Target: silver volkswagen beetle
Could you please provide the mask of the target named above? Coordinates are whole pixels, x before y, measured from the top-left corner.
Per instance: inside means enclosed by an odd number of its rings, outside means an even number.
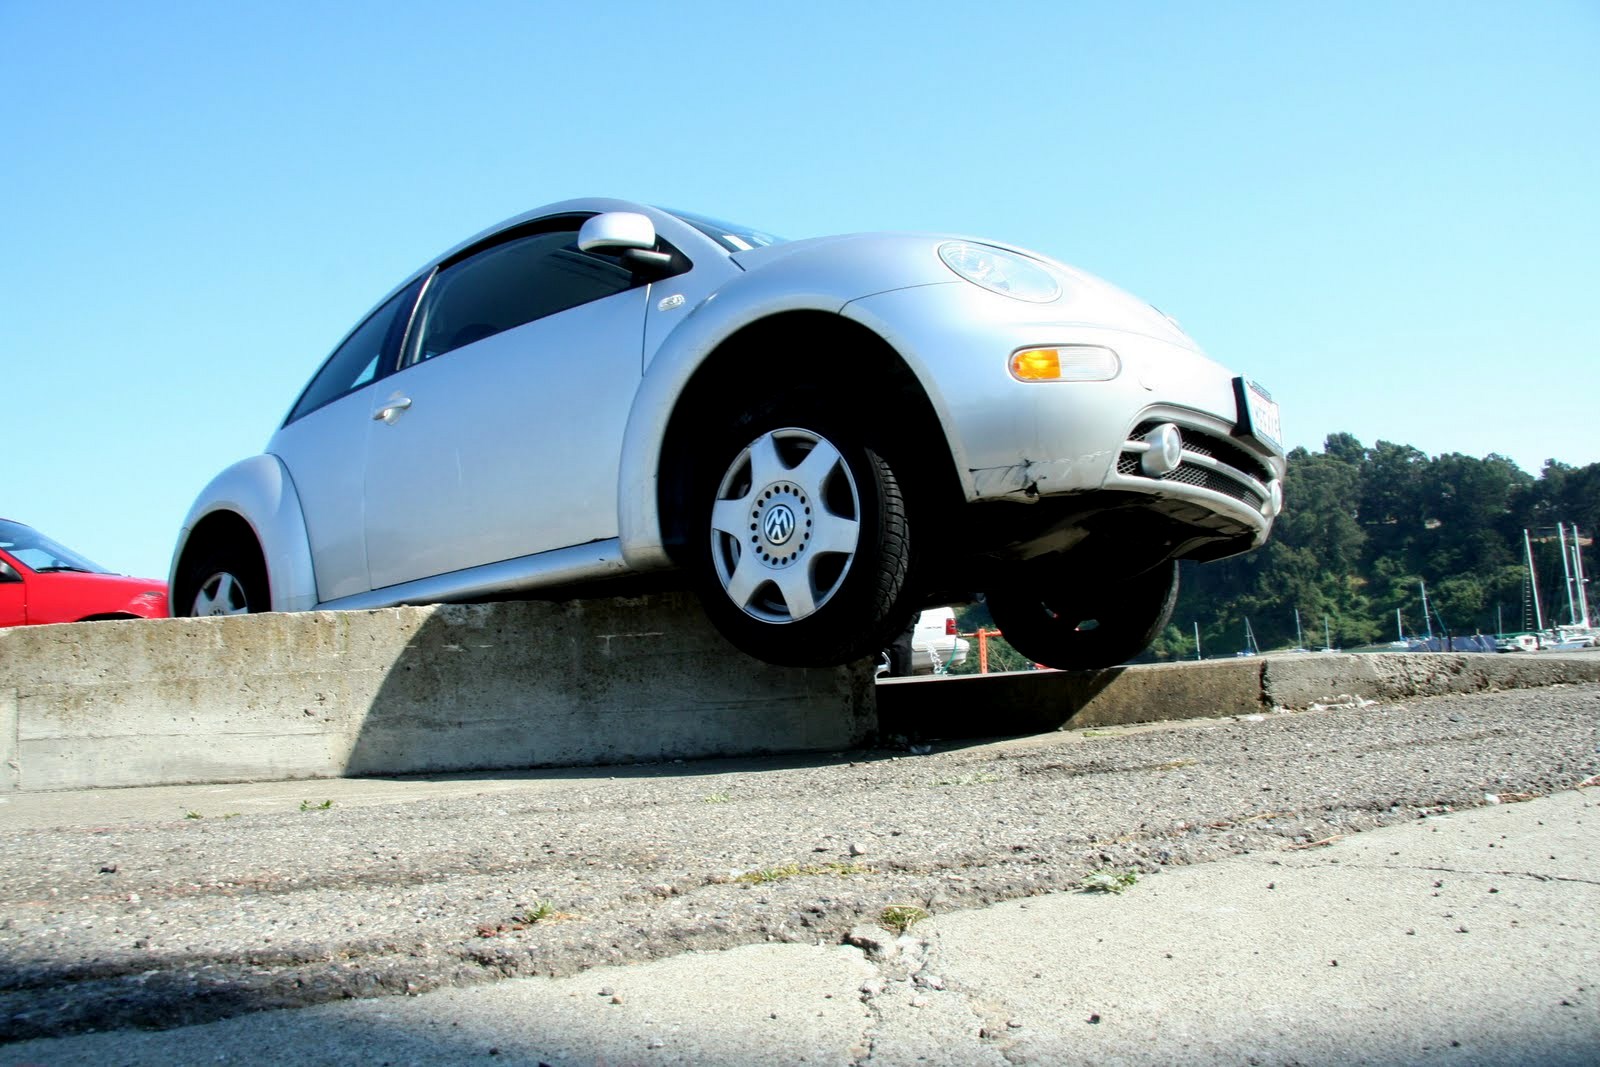
[[[876,654],[924,607],[985,598],[997,625],[1025,656],[1064,669],[1112,666],[1142,652],[1172,614],[1180,559],[1215,560],[1260,546],[1280,509],[1284,462],[1276,405],[1262,388],[1211,361],[1165,314],[1082,271],[1015,247],[961,237],[876,232],[788,242],[747,227],[635,203],[596,199],[553,204],[495,226],[434,260],[385,297],[326,358],[261,454],[229,466],[200,493],[181,530],[171,568],[172,611],[184,615],[356,608],[628,588],[617,580],[657,574],[697,588],[709,616],[735,647],[782,665],[836,665]]]

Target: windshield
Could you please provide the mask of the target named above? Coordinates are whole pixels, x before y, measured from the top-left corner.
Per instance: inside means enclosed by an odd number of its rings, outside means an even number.
[[[34,572],[80,571],[90,573],[110,573],[106,569],[54,542],[26,525],[0,519],[0,547]]]
[[[729,252],[741,252],[755,248],[784,243],[786,239],[745,226],[694,214],[670,209],[663,209],[712,239]]]

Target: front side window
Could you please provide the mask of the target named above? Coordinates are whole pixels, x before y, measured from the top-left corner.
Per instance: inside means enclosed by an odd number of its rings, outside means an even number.
[[[667,209],[663,209],[707,236],[729,252],[739,252],[776,244],[786,243],[786,239],[741,224],[731,223],[693,213]]]
[[[615,258],[580,252],[576,246],[579,221],[562,219],[560,227],[503,241],[442,268],[429,287],[418,314],[407,363],[420,362],[527,323],[632,288],[635,274]]]
[[[298,400],[287,421],[291,422],[369,383],[393,366],[393,357],[399,346],[408,317],[422,283],[420,279],[383,305],[349,335],[328,359]]]

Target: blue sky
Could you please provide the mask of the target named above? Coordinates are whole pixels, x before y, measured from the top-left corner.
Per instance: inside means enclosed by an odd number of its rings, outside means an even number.
[[[1330,431],[1410,443],[1428,452],[1503,453],[1534,473],[1549,456],[1577,465],[1600,461],[1595,382],[1600,365],[1600,6],[1592,2],[1240,4],[698,3],[72,3],[0,0],[0,365],[7,387],[0,515],[28,522],[116,570],[164,577],[176,529],[196,493],[222,466],[259,451],[321,358],[376,300],[429,257],[499,219],[570,195],[610,195],[706,211],[792,237],[868,229],[948,230],[1017,242],[1102,275],[1169,311],[1220,361],[1260,378],[1282,403],[1288,441],[1316,449]]]

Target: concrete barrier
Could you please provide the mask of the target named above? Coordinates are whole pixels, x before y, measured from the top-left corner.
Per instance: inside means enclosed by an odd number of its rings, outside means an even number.
[[[627,599],[512,603],[23,627],[0,631],[0,792],[519,768],[853,747],[868,739],[876,724],[869,664],[831,670],[784,669],[740,655],[716,634],[692,597],[669,595]]]
[[[689,596],[513,603],[0,629],[0,792],[508,769],[851,748],[880,736],[957,738],[1243,714],[1361,698],[1382,700],[1600,680],[1600,653],[1567,657],[1463,654],[1295,655],[1134,667],[1082,673],[1044,672],[891,680],[873,687],[868,663],[832,670],[783,669],[753,660],[727,646]]]
[[[1386,700],[1600,681],[1600,654],[1586,652],[1570,654],[1515,654],[1403,653],[1355,655],[1311,654],[1263,657],[1263,699],[1269,706],[1304,708],[1316,703],[1332,703],[1348,697]]]
[[[881,732],[916,738],[961,738],[1256,713],[1278,708],[1301,709],[1353,699],[1390,700],[1600,680],[1600,653],[1571,655],[1395,654],[1354,655],[1316,653],[1128,667],[1081,673],[1043,671],[961,677],[895,679],[878,686],[878,718]]]

